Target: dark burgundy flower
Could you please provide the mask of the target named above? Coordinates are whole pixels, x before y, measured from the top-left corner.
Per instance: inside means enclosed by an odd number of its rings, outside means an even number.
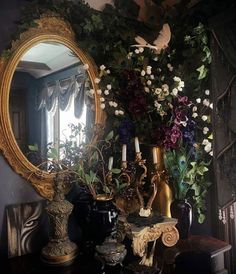
[[[177,143],[178,139],[179,141],[182,136],[182,133],[180,129],[177,125],[174,125],[171,130],[171,136],[170,136],[172,143],[175,143],[173,144]]]
[[[145,113],[147,109],[147,103],[146,99],[143,94],[142,96],[140,93],[140,95],[135,97],[129,102],[129,107],[128,105],[129,111],[130,113],[135,116],[139,116]]]
[[[179,108],[175,108],[174,112],[175,120],[174,118],[174,123],[178,125],[182,122],[186,122],[188,120],[187,115],[187,111],[178,107]]]
[[[178,102],[183,104],[184,105],[189,105],[190,103],[190,102],[187,96],[178,96]]]

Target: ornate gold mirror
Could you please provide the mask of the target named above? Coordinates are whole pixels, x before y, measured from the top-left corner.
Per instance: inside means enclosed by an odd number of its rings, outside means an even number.
[[[29,151],[30,146],[37,147],[40,155],[44,155],[47,143],[55,143],[67,138],[69,134],[69,124],[93,125],[94,127],[102,122],[102,115],[98,96],[95,92],[93,96],[88,91],[97,89],[95,81],[96,75],[95,66],[92,61],[76,44],[74,33],[65,21],[57,17],[44,16],[34,22],[38,25],[21,34],[20,39],[12,43],[12,47],[8,54],[0,59],[0,75],[1,79],[0,96],[0,148],[14,170],[32,183],[41,196],[51,198],[52,194],[52,175],[40,169]]]

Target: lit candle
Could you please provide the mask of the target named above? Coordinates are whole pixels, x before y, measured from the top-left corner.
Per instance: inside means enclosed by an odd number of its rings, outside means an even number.
[[[153,163],[156,164],[157,164],[158,160],[157,162],[157,154],[156,147],[153,147],[152,151],[153,153]]]
[[[135,149],[136,153],[139,153],[140,151],[139,142],[138,137],[136,137],[134,138],[135,144]]]
[[[126,152],[127,148],[126,144],[123,144],[122,149],[122,161],[125,162],[126,160]]]
[[[111,171],[113,166],[113,157],[109,157],[108,168],[109,171]]]

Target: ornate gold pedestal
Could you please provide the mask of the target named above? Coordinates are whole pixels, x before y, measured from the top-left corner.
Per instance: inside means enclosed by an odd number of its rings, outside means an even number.
[[[126,235],[132,240],[132,246],[134,255],[138,255],[142,258],[139,264],[147,266],[153,266],[153,259],[156,242],[157,239],[161,238],[162,242],[165,246],[170,247],[175,245],[179,239],[179,235],[178,231],[175,226],[177,223],[177,219],[170,218],[166,218],[161,222],[147,226],[139,227],[132,223],[127,222],[126,218],[122,216],[118,221],[118,232],[119,240],[123,240]],[[151,253],[148,255],[148,242],[153,242]]]

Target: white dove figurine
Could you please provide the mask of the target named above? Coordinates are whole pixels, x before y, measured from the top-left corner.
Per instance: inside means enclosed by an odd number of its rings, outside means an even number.
[[[171,36],[171,32],[170,27],[168,23],[165,23],[159,33],[158,37],[154,40],[153,45],[149,44],[145,39],[140,36],[136,36],[135,39],[135,41],[139,44],[131,45],[134,47],[147,47],[154,50],[158,53],[160,53],[161,50],[166,48],[167,46],[168,48],[168,43],[170,42]]]

